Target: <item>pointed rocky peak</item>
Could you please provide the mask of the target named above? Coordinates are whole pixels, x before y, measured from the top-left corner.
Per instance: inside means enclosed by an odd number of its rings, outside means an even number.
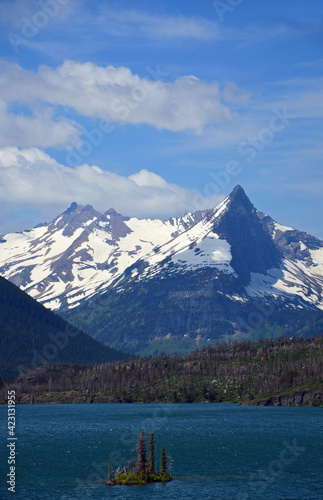
[[[234,269],[243,283],[248,283],[250,279],[250,273],[263,273],[267,270],[274,267],[279,267],[281,258],[280,252],[257,215],[257,211],[247,196],[242,187],[237,185],[227,199],[225,209],[214,222],[214,232],[229,243],[231,248],[232,259],[230,264]]]
[[[62,216],[74,216],[81,213],[89,213],[92,215],[94,213],[101,215],[92,207],[94,206],[87,204],[86,206],[80,205],[75,202],[73,202],[68,209],[64,212],[63,212]]]
[[[86,227],[102,215],[98,212],[90,205],[83,206],[73,202],[68,209],[63,212],[62,214],[49,224],[48,229],[51,231],[59,230],[64,228],[63,235],[65,236],[69,236],[73,235],[76,230],[81,227]]]
[[[226,212],[230,209],[230,211],[246,212],[251,213],[254,207],[250,200],[247,196],[243,188],[239,185],[237,185],[230,194],[221,202],[212,209],[204,212],[203,216],[209,221],[214,220],[216,224],[220,221],[218,220],[223,217]]]
[[[72,202],[69,208],[63,213],[68,214],[69,214],[73,212],[78,208],[78,204],[76,202]]]
[[[83,209],[82,207],[82,212],[93,212],[94,209],[92,205],[87,204]]]
[[[108,209],[105,213],[105,215],[121,216],[121,214],[117,212],[114,208],[112,208]]]
[[[117,240],[121,238],[126,236],[128,233],[132,232],[130,228],[124,223],[129,220],[129,217],[125,217],[119,213],[113,208],[111,208],[105,212],[103,216],[106,222],[107,220],[112,237],[113,240]]]
[[[236,185],[229,196],[232,199],[236,197],[245,198],[249,199],[248,198],[244,190],[241,185]]]
[[[228,205],[232,209],[239,209],[243,208],[246,210],[251,212],[254,208],[254,207],[244,190],[240,185],[237,185],[233,190],[229,196],[228,199]]]

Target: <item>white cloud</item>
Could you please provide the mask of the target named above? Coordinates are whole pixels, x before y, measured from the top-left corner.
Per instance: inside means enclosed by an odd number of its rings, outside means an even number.
[[[172,82],[151,79],[134,74],[127,67],[102,67],[92,63],[80,63],[68,60],[54,70],[46,66],[41,66],[37,73],[25,70],[19,66],[1,60],[0,94],[3,101],[9,104],[16,103],[28,105],[32,109],[40,103],[44,106],[63,106],[87,117],[105,119],[124,124],[147,124],[156,128],[174,131],[190,130],[200,133],[207,124],[224,122],[232,119],[230,103],[244,102],[251,95],[242,91],[234,84],[222,91],[218,82],[209,83],[192,76],[183,76]],[[65,133],[67,125],[69,125],[68,137],[66,143],[78,134],[76,127],[71,122],[64,121]],[[62,118],[56,118],[51,125],[58,122],[62,125]],[[5,115],[2,125],[3,129],[9,117]],[[19,145],[27,145],[27,141],[22,138]],[[9,144],[19,144],[13,139]]]
[[[47,107],[42,107],[36,108],[32,116],[27,116],[21,113],[17,114],[8,111],[6,104],[0,100],[0,146],[15,145],[24,147],[35,146],[46,148],[51,147],[60,148],[77,146],[80,140],[79,138],[82,133],[81,127],[73,121],[63,117],[53,118],[53,110]]]
[[[163,188],[167,186],[167,182],[160,176],[156,174],[145,169],[142,169],[141,171],[137,173],[130,176],[129,175],[129,179],[134,181],[138,186],[150,186],[159,187]]]
[[[99,2],[95,9],[85,0],[0,0],[0,22],[8,31],[13,30],[18,35],[22,34],[21,30],[26,23],[37,25],[47,15],[48,21],[42,24],[40,31],[54,31],[58,28],[68,29],[75,35],[89,33],[101,34],[126,39],[132,44],[137,40],[141,38],[171,43],[180,39],[188,41],[207,42],[212,41],[237,42],[245,46],[267,42],[276,43],[280,37],[296,35],[295,31],[289,26],[290,22],[288,19],[277,20],[268,25],[261,19],[239,29],[234,28],[218,21],[215,10],[213,19],[195,15],[191,16],[162,14],[156,8],[144,10],[134,7],[127,9],[120,5],[116,6],[114,2]]]
[[[34,24],[37,28],[37,24],[41,24],[40,29],[44,29],[48,26],[46,25],[55,22],[61,22],[67,20],[69,16],[79,9],[84,0],[46,0],[42,1],[36,0],[1,0],[0,5],[0,22],[6,26],[6,28],[14,29],[17,34],[21,34],[21,29],[28,24]]]
[[[269,44],[277,43],[282,38],[286,37],[291,38],[298,36],[300,34],[288,24],[285,24],[285,20],[274,24],[268,24],[261,19],[247,26],[240,31],[237,30],[232,32],[232,39],[235,39],[240,42],[240,47],[245,48],[252,45]]]
[[[0,7],[0,23],[15,30],[16,34],[20,34],[22,27],[28,23],[34,23],[43,20],[42,30],[56,27],[57,22],[69,21],[70,16],[73,15],[73,29],[78,23],[84,25],[84,21],[90,21],[89,25],[113,36],[138,36],[142,35],[154,38],[179,38],[203,40],[209,40],[222,38],[222,29],[219,23],[196,16],[192,17],[163,15],[155,15],[132,9],[133,10],[120,9],[116,10],[112,8],[111,3],[102,3],[97,7],[99,15],[87,7],[85,0],[46,0],[42,2],[38,0],[1,0]],[[48,23],[44,22],[47,13]]]
[[[127,34],[131,31],[136,31],[136,34],[141,33],[153,38],[183,38],[188,39],[207,40],[222,39],[223,33],[220,23],[197,17],[190,18],[182,16],[165,16],[151,15],[136,11],[124,11],[116,12],[110,9],[104,9],[104,15],[105,21],[108,19],[113,22],[113,29],[112,34],[116,34],[116,23],[119,27],[118,33],[123,35]]]
[[[281,37],[296,36],[295,31],[286,23],[286,19],[268,24],[259,20],[241,28],[235,28],[224,23],[219,22],[215,15],[213,20],[198,16],[170,15],[154,14],[133,9],[129,10],[123,9],[115,10],[109,5],[101,7],[100,16],[93,21],[98,29],[111,36],[118,37],[128,37],[132,39],[142,36],[154,40],[160,39],[165,43],[180,39],[204,42],[208,41],[235,42],[242,47],[267,43],[276,43]],[[89,12],[83,12],[81,16],[89,15]]]
[[[157,217],[166,218],[182,214],[186,212],[214,206],[221,200],[222,196],[210,197],[196,196],[195,192],[177,185],[169,183],[157,174],[144,170],[128,177],[124,177],[97,167],[84,164],[73,169],[60,164],[44,152],[36,148],[21,149],[14,147],[0,148],[0,197],[2,208],[2,214],[7,214],[9,208],[14,213],[21,209],[33,211],[39,219],[33,222],[36,223],[48,217],[53,218],[68,207],[72,201],[82,204],[91,204],[98,210],[103,212],[112,207],[125,215],[141,217]],[[5,218],[0,221],[0,234],[8,230]]]
[[[221,39],[222,37],[221,32],[217,23],[212,22],[202,19],[189,19],[182,17],[176,18],[150,18],[148,23],[143,28],[146,33],[154,37],[160,37],[183,38],[204,40]]]

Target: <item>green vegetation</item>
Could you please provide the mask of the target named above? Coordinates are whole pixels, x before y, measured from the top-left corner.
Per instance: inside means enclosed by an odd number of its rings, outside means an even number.
[[[6,390],[15,389],[18,403],[87,403],[130,403],[137,402],[150,403],[229,402],[254,404],[263,398],[276,397],[275,401],[265,404],[300,405],[323,404],[323,337],[321,333],[314,338],[287,339],[283,338],[263,340],[255,342],[235,342],[229,345],[223,344],[195,351],[183,357],[162,355],[158,357],[146,359],[137,359],[100,365],[90,368],[82,366],[63,366],[53,365],[41,366],[18,377],[13,384],[6,384],[0,392],[0,400],[6,402]]]
[[[167,467],[167,463],[166,452],[165,447],[162,448],[161,457],[161,463],[160,468],[161,474],[166,474]]]
[[[162,448],[161,457],[161,463],[160,472],[155,471],[155,460],[154,456],[155,450],[155,442],[154,433],[151,433],[149,441],[149,457],[146,462],[145,434],[144,430],[141,430],[138,438],[137,449],[137,456],[135,464],[130,461],[130,469],[125,466],[122,470],[119,466],[115,473],[114,478],[112,478],[111,464],[109,462],[109,473],[107,485],[111,486],[120,485],[126,485],[145,484],[153,482],[168,482],[173,479],[167,472],[167,459],[165,446]]]
[[[261,338],[276,338],[282,336],[301,336],[311,337],[322,331],[323,319],[322,311],[286,307],[283,301],[278,298],[267,304],[250,298],[244,302],[232,299],[234,292],[243,296],[244,291],[231,275],[224,275],[215,269],[206,268],[183,273],[166,274],[164,279],[152,277],[134,284],[122,283],[90,301],[86,301],[78,307],[63,313],[67,320],[101,342],[116,349],[122,345],[124,350],[134,356],[158,355],[162,352],[184,355],[195,349],[216,344],[224,339],[257,340]]]
[[[155,444],[154,433],[151,433],[148,446],[149,450],[148,465],[148,471],[151,475],[155,473],[155,462],[154,458],[155,448]]]
[[[101,344],[64,320],[46,308],[10,282],[0,276],[0,377],[7,380],[18,376],[22,371],[33,368],[43,363],[81,363],[87,365],[128,358],[128,356]]]

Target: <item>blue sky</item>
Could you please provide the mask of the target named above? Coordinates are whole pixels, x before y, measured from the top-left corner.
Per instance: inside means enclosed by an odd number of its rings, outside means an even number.
[[[242,185],[257,208],[269,214],[280,223],[300,229],[322,238],[323,68],[323,3],[315,0],[282,0],[274,3],[266,0],[162,1],[0,0],[0,234],[31,227],[41,221],[53,219],[73,201],[91,204],[101,212],[113,207],[126,215],[166,217],[215,205],[238,184]]]

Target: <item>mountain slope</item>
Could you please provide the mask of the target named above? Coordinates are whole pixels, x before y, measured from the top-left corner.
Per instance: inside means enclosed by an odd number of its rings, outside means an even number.
[[[131,275],[132,281],[146,281],[154,277],[161,278],[172,275],[184,274],[193,270],[214,268],[226,274],[232,274],[233,278],[232,292],[237,292],[241,301],[251,297],[266,301],[271,298],[278,298],[302,307],[323,310],[323,242],[305,233],[279,225],[269,217],[257,211],[249,200],[241,187],[237,186],[225,200],[212,210],[199,222],[161,247],[153,250],[132,267]],[[122,276],[116,283],[125,282],[131,284],[129,277]],[[140,273],[135,269],[140,265]]]
[[[84,303],[74,311],[66,312],[66,317],[100,340],[114,346],[125,345],[130,352],[147,354],[164,350],[170,352],[191,350],[195,347],[216,342],[219,338],[294,335],[310,321],[319,321],[322,316],[322,274],[313,256],[323,256],[323,243],[305,234],[286,228],[294,234],[294,250],[278,235],[285,229],[266,216],[260,216],[239,185],[227,198],[193,226],[160,247],[156,248],[129,267],[113,284],[106,293]],[[304,260],[300,260],[297,248],[305,246],[305,240],[307,244]],[[277,244],[275,237],[282,243]]]
[[[273,339],[254,342],[236,342],[230,345],[220,344],[214,348],[196,351],[182,358],[175,357],[133,360],[112,365],[101,365],[91,369],[79,366],[63,367],[55,365],[37,368],[22,375],[11,384],[6,384],[0,392],[0,403],[6,403],[8,390],[15,389],[17,402],[29,404],[33,399],[35,403],[78,403],[90,402],[101,403],[138,402],[153,403],[230,402],[266,406],[272,405],[281,406],[323,406],[323,339],[321,334],[315,338],[303,339]]]
[[[48,310],[14,285],[0,276],[0,377],[6,379],[15,377],[21,372],[43,363],[79,363],[90,365],[101,362],[124,359],[128,357],[125,354],[104,346],[81,331],[69,324],[60,317]]]
[[[247,336],[294,335],[297,330],[306,328],[307,321],[320,322],[323,306],[323,242],[303,232],[280,225],[267,215],[257,211],[241,187],[237,186],[229,196],[213,209],[165,221],[154,219],[140,219],[124,217],[112,209],[101,215],[88,205],[84,207],[74,204],[53,222],[22,233],[5,235],[0,242],[0,272],[48,307],[58,311],[76,325],[106,344],[135,353],[149,353],[162,350],[190,350],[198,345],[216,341],[224,336]]]
[[[148,266],[143,276],[152,276],[157,273],[156,266],[161,265],[170,272],[170,264],[173,272],[184,271],[206,267],[213,268],[228,274],[234,273],[239,282],[246,284],[250,281],[251,272],[264,272],[270,268],[279,266],[282,255],[272,238],[264,228],[253,206],[241,187],[237,186],[227,198],[212,210],[199,222],[167,243],[142,258]]]
[[[65,309],[77,307],[83,300],[103,291],[129,266],[157,245],[161,245],[189,227],[204,216],[203,211],[164,221],[156,219],[141,219],[125,217],[110,209],[104,214],[100,214],[89,205],[83,207],[73,202],[70,208],[50,223],[21,233],[14,233],[3,236],[0,240],[0,274],[11,281],[47,307],[53,310]]]

